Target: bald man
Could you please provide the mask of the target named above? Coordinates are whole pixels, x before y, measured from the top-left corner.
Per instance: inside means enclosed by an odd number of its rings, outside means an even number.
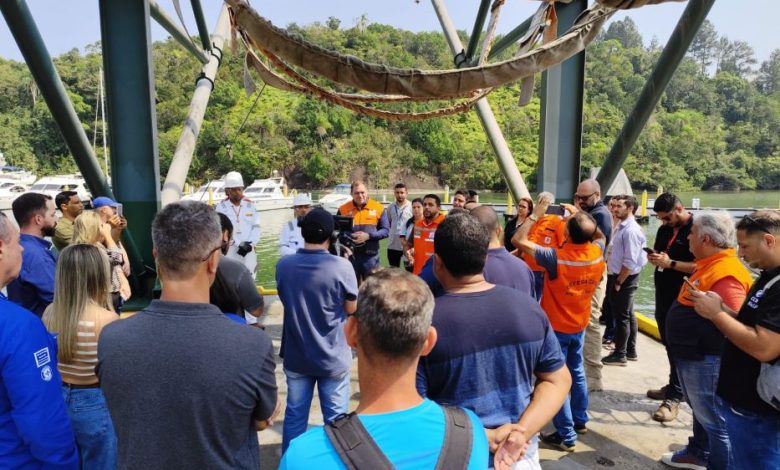
[[[601,331],[599,323],[599,319],[605,294],[607,277],[605,269],[591,302],[591,317],[586,330],[584,345],[584,353],[585,369],[589,391],[603,390],[602,378],[601,348]],[[600,230],[606,239],[605,246],[609,246],[610,239],[612,232],[612,217],[607,207],[603,204],[600,185],[595,179],[586,179],[579,184],[573,199],[575,204],[579,209],[589,213],[595,220]]]

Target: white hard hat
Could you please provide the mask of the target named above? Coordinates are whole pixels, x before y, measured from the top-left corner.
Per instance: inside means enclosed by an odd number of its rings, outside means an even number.
[[[226,174],[224,178],[224,183],[223,187],[226,189],[233,188],[238,188],[236,187],[244,188],[244,184],[242,176],[239,172],[233,171]]]
[[[299,194],[297,195],[296,195],[293,201],[293,207],[302,206],[310,206],[312,205],[312,201],[308,194]]]

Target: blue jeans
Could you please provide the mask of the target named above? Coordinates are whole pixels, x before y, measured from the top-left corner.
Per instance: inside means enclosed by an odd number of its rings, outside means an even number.
[[[717,470],[725,470],[731,468],[731,446],[724,417],[717,409],[715,395],[720,369],[720,357],[715,355],[706,355],[703,360],[695,361],[675,358],[678,376],[682,387],[683,393],[692,409],[694,416],[706,431],[709,454],[708,463],[708,469]]]
[[[283,426],[282,453],[286,451],[291,441],[306,431],[315,382],[317,386],[324,422],[327,423],[340,414],[348,413],[350,386],[350,370],[340,375],[329,377],[318,377],[299,374],[284,368],[287,384],[287,401]]]
[[[717,398],[719,410],[724,417],[731,442],[733,461],[734,470],[773,469],[780,468],[780,417],[759,414],[733,406],[719,397]]]
[[[62,391],[63,396],[73,428],[80,459],[80,469],[102,469],[111,470],[116,468],[117,462],[117,440],[113,425],[101,388],[73,389],[63,386]]]
[[[584,332],[569,334],[555,332],[572,378],[572,384],[570,393],[560,410],[553,419],[554,426],[564,442],[569,443],[576,441],[577,435],[574,429],[574,424],[583,425],[587,423],[588,393],[583,358]]]

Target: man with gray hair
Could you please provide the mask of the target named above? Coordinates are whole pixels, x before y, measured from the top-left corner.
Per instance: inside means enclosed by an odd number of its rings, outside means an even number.
[[[469,445],[447,451],[447,443],[454,439],[446,432],[445,415],[450,413],[429,399],[421,397],[415,388],[415,372],[419,358],[432,351],[437,339],[436,329],[431,326],[434,304],[432,295],[425,283],[415,276],[399,269],[383,269],[370,275],[360,288],[356,313],[348,318],[345,329],[348,342],[357,352],[361,400],[355,412],[324,428],[312,429],[292,442],[279,467],[286,470],[311,468],[313,462],[321,469],[342,468],[345,463],[339,453],[338,431],[358,422],[367,432],[361,436],[366,445],[358,446],[357,450],[372,446],[393,465],[401,469],[412,462],[420,468],[436,468],[440,458],[459,454],[461,459],[456,467],[473,469],[486,467],[488,455],[488,442],[479,419],[472,411],[466,410],[461,422],[471,436]],[[492,447],[497,449],[511,431],[520,428],[516,425],[488,431]],[[370,467],[363,461],[365,468],[378,468],[378,464]],[[441,468],[454,468],[450,462]]]
[[[222,233],[218,216],[208,205],[194,201],[184,201],[168,205],[157,214],[152,226],[155,261],[162,286],[161,298],[130,318],[107,325],[99,337],[97,374],[118,436],[118,467],[126,468],[259,468],[259,447],[256,432],[268,425],[274,414],[277,403],[274,354],[271,340],[264,331],[240,325],[230,320],[215,306],[209,304],[209,288],[215,277],[221,254]]]
[[[717,407],[716,390],[725,338],[715,325],[695,313],[692,291],[715,292],[720,296],[724,305],[735,311],[739,309],[746,297],[752,283],[751,275],[739,259],[735,247],[735,229],[731,215],[724,211],[707,211],[696,214],[688,237],[690,250],[694,257],[695,269],[689,279],[689,284],[683,285],[668,312],[665,326],[667,346],[677,368],[677,372],[684,395],[692,409],[694,418],[706,432],[703,436],[697,435],[699,429],[694,425],[694,435],[690,442],[702,445],[705,449],[692,449],[687,447],[675,453],[667,453],[662,456],[662,462],[681,468],[679,464],[692,464],[713,469],[731,468],[730,442],[723,417]]]

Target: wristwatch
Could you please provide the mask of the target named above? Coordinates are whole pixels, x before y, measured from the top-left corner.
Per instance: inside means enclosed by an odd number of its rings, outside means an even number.
[[[676,268],[677,262],[675,260],[671,260],[670,265],[671,268],[674,269]]]
[[[526,218],[534,222],[536,222],[538,220],[538,216],[534,215],[536,214],[531,214]]]

